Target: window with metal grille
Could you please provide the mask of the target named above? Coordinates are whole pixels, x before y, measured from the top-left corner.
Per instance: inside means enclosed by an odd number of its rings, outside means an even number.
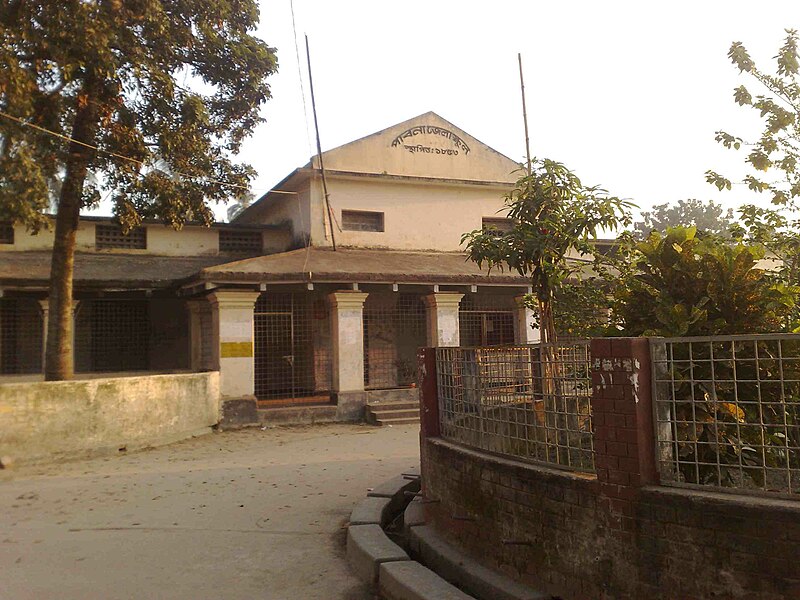
[[[42,369],[43,327],[41,311],[36,299],[16,298],[2,298],[0,302],[0,375],[40,373]]]
[[[342,228],[345,230],[357,231],[380,232],[384,232],[384,213],[380,212],[349,210],[342,210]]]
[[[505,345],[514,343],[514,301],[512,296],[470,294],[464,297],[460,303],[459,314],[460,344],[465,347]]]
[[[330,401],[331,378],[331,333],[329,311],[323,296],[314,292],[288,293],[265,292],[260,296],[254,307],[254,339],[255,395],[260,402],[270,404],[293,403],[326,403]]]
[[[219,248],[220,252],[226,252],[244,254],[261,254],[263,250],[262,243],[262,233],[258,231],[242,231],[223,229],[219,231]]]
[[[9,222],[0,222],[0,244],[14,244],[14,230],[13,223]]]
[[[486,230],[492,230],[501,233],[507,233],[513,230],[515,224],[512,219],[499,217],[482,217],[482,228]]]
[[[150,319],[147,300],[122,299],[82,300],[77,311],[75,334],[75,357],[76,371],[85,372],[114,372],[148,370],[150,359]]]
[[[120,226],[112,224],[97,224],[95,228],[95,244],[97,249],[113,249],[117,248],[130,249],[147,249],[147,241],[146,228],[142,227],[132,230],[128,233],[124,234]]]
[[[391,292],[384,293],[370,293],[364,305],[363,320],[364,360],[364,376],[365,386],[372,389],[400,387],[407,386],[416,381],[416,355],[418,348],[426,346],[426,312],[421,296]]]

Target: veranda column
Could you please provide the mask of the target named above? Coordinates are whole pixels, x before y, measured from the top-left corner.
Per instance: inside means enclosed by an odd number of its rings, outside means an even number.
[[[540,334],[539,330],[535,325],[535,315],[534,310],[525,305],[525,296],[518,296],[514,298],[515,302],[515,316],[514,320],[515,336],[515,343],[523,345],[537,343],[540,341]]]
[[[207,302],[204,298],[199,300],[188,300],[186,304],[189,315],[189,321],[190,367],[191,371],[199,371],[203,368],[202,361],[202,351],[203,345],[202,332],[201,313]]]
[[[435,292],[423,298],[426,307],[427,319],[428,345],[433,347],[454,346],[460,346],[459,317],[459,305],[464,294],[453,292]]]
[[[230,399],[245,399],[251,401],[253,411],[255,407],[254,386],[254,334],[253,319],[254,305],[260,294],[257,292],[241,290],[217,290],[208,297],[212,307],[212,330],[217,338],[213,346],[215,350],[215,363],[219,365],[220,379],[220,394],[223,402]]]
[[[337,405],[337,418],[344,420],[357,420],[362,418],[366,399],[364,388],[363,308],[368,293],[354,291],[340,291],[329,294],[328,301],[331,309],[332,383]]]
[[[41,361],[42,367],[42,372],[44,372],[47,341],[47,337],[49,317],[49,299],[39,300],[41,312],[43,330],[42,333]],[[73,343],[73,364],[74,366],[75,349]]]

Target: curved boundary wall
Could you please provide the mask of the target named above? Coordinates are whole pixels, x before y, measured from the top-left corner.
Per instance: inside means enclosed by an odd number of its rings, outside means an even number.
[[[159,445],[206,433],[219,422],[219,372],[138,376],[68,381],[0,384],[0,461],[12,464],[32,464]]]
[[[605,378],[606,386],[595,381],[592,402],[594,423],[596,476],[565,471],[492,455],[441,439],[436,398],[435,358],[431,349],[424,349],[420,357],[421,437],[422,483],[427,519],[443,537],[495,568],[519,580],[563,599],[629,599],[654,598],[674,600],[731,599],[766,600],[800,598],[800,501],[660,486],[656,476],[649,383],[649,348],[646,339],[593,340],[592,355],[594,359],[631,359],[627,364],[642,365],[636,377],[622,369]]]

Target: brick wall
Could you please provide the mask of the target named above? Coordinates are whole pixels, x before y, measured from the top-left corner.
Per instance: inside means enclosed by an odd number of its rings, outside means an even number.
[[[795,558],[800,547],[800,502],[659,486],[655,470],[648,345],[645,339],[594,340],[593,411],[597,476],[582,475],[485,454],[440,439],[437,427],[429,420],[422,433],[422,472],[429,519],[445,537],[500,570],[565,599],[633,598],[696,599],[755,599],[800,598],[800,562]],[[435,388],[430,382],[432,362],[421,358],[425,376],[420,385],[423,406],[430,418],[434,414]]]

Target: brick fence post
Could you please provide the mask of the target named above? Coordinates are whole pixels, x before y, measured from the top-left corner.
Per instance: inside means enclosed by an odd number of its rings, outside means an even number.
[[[418,355],[418,380],[420,407],[421,439],[440,436],[440,428],[438,394],[436,364],[436,348],[420,348]]]
[[[630,534],[634,527],[635,505],[641,486],[658,483],[656,467],[651,386],[651,365],[649,340],[645,338],[607,338],[591,340],[593,394],[591,399],[596,470],[602,504],[609,511],[611,529]]]

